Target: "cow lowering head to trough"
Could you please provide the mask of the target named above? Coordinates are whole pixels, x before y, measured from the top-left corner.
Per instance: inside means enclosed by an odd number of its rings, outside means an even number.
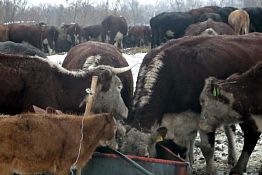
[[[233,28],[236,33],[240,35],[242,34],[246,34],[250,31],[249,30],[250,21],[248,13],[244,10],[236,10],[232,12],[231,12],[228,17],[228,24]]]
[[[102,41],[108,43],[112,44],[119,48],[123,48],[123,39],[127,34],[127,29],[128,31],[126,19],[124,17],[120,16],[108,15],[110,16],[105,17],[101,23],[102,29]]]
[[[112,114],[104,114],[90,115],[83,118],[78,116],[63,114],[58,115],[46,114],[38,114],[26,113],[13,116],[8,116],[4,115],[0,116],[0,125],[1,129],[0,134],[0,175],[6,175],[16,173],[22,174],[27,173],[50,173],[56,175],[65,175],[70,173],[71,166],[75,165],[77,169],[78,174],[81,174],[81,169],[90,159],[97,146],[99,146],[100,142],[109,140],[113,138],[116,130],[116,124]],[[83,141],[81,142],[81,128],[83,124]],[[83,145],[79,154],[79,144]]]
[[[98,42],[90,41],[89,42],[85,42],[78,45],[72,48],[68,53],[63,62],[62,67],[63,67],[70,70],[74,70],[78,69],[87,70],[91,67],[97,66],[100,65],[109,65],[116,68],[129,66],[128,65],[128,64],[124,57],[123,58],[122,54],[118,49],[118,48],[110,44]],[[118,74],[118,76],[122,82],[123,86],[123,88],[121,91],[121,95],[127,107],[129,107],[131,103],[133,95],[133,81],[132,74],[131,70],[120,74]]]
[[[15,43],[11,41],[7,41],[5,42],[0,42],[0,53],[8,54],[23,55],[34,56],[38,56],[44,58],[46,58],[46,54],[37,48],[34,47],[23,43]]]
[[[133,47],[148,46],[151,40],[151,30],[149,26],[141,25],[136,25],[129,28],[127,37],[125,39],[126,47]]]
[[[60,66],[43,59],[22,56],[8,55],[0,54],[0,93],[1,97],[0,104],[0,113],[11,114],[15,114],[27,111],[32,111],[32,104],[42,108],[51,107],[62,110],[63,112],[80,113],[84,113],[84,106],[80,107],[81,102],[85,99],[86,94],[85,90],[90,87],[92,76],[98,76],[98,82],[94,99],[94,105],[93,107],[94,111],[103,112],[114,112],[120,116],[127,117],[128,110],[124,103],[120,93],[122,88],[121,80],[115,75],[129,68],[115,68],[108,66],[103,66],[103,65],[91,68],[86,71],[68,71]]]
[[[215,129],[222,125],[226,125],[234,123],[241,123],[242,127],[246,127],[248,132],[244,134],[245,141],[244,145],[249,148],[243,151],[240,156],[240,160],[231,171],[230,174],[243,174],[246,169],[249,158],[254,148],[261,133],[262,129],[262,93],[261,89],[262,85],[262,62],[259,62],[253,67],[247,71],[241,74],[235,74],[231,76],[225,80],[218,80],[213,77],[206,79],[204,88],[200,96],[200,103],[202,107],[201,117],[200,124],[200,129],[203,135],[215,131]],[[202,137],[204,141],[208,144],[207,137]],[[249,139],[251,137],[254,139]]]
[[[195,136],[198,129],[198,123],[200,118],[201,106],[199,102],[199,97],[204,85],[204,79],[210,76],[215,76],[219,78],[225,78],[236,72],[244,72],[252,66],[258,61],[262,59],[262,50],[259,48],[262,43],[262,35],[257,33],[242,36],[228,35],[185,37],[180,39],[172,40],[161,47],[152,50],[145,56],[140,68],[137,80],[137,84],[134,96],[133,104],[128,117],[129,124],[141,131],[149,132],[163,125],[168,128],[168,132],[167,136],[173,138],[176,144],[188,146]],[[214,166],[212,166],[214,149],[214,145],[209,145],[206,150],[203,145],[201,148],[206,159],[207,167],[206,174],[211,174],[216,171]],[[214,138],[214,133],[209,133],[210,143]],[[172,129],[169,127],[171,125]]]

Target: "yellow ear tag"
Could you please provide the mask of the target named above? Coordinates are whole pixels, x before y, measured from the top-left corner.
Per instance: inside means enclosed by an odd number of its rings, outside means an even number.
[[[162,136],[159,135],[158,137],[157,135],[156,142],[160,142],[164,140]]]

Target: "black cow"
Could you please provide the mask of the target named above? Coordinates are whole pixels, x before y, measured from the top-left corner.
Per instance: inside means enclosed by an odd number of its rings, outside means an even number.
[[[250,27],[249,31],[252,32],[262,32],[262,8],[260,7],[249,7],[247,8],[243,8],[243,10],[244,10],[249,14],[250,22]]]
[[[98,81],[94,100],[93,111],[99,111],[114,112],[120,116],[127,117],[128,110],[124,103],[120,93],[121,92],[122,84],[120,80],[115,73],[120,73],[119,68],[115,68],[108,66],[89,67],[87,71],[68,71],[60,66],[46,60],[45,59],[13,55],[8,55],[0,54],[0,104],[0,113],[11,114],[15,114],[29,111],[33,111],[33,105],[45,108],[49,106],[56,109],[60,109],[64,112],[82,114],[85,110],[84,106],[78,106],[82,103],[86,96],[86,89],[90,87],[92,78],[92,76],[97,75],[98,77]]]
[[[92,26],[83,27],[82,31],[82,35],[83,39],[87,41],[92,40],[99,41],[103,40],[101,38],[102,26],[100,25],[90,25]]]
[[[66,57],[63,62],[62,67],[63,67],[70,70],[81,69],[88,69],[88,67],[90,67],[100,65],[109,65],[116,68],[129,66],[128,65],[128,64],[124,57],[122,55],[120,51],[114,46],[110,44],[98,42],[90,41],[89,42],[85,42],[73,47],[68,53]],[[131,104],[132,99],[133,95],[133,80],[131,71],[129,71],[118,75],[123,84],[123,88],[121,92],[122,97],[127,107]]]
[[[102,26],[102,41],[108,43],[113,44],[119,48],[123,48],[123,39],[127,34],[127,23],[125,18],[120,16],[116,16],[110,15],[106,17],[105,17],[102,22],[101,24]]]
[[[145,56],[140,68],[137,80],[137,84],[134,96],[133,104],[128,117],[128,122],[134,127],[140,130],[149,132],[157,129],[157,126],[167,126],[170,137],[174,138],[175,143],[189,147],[189,145],[196,135],[198,128],[198,122],[200,117],[201,107],[199,101],[199,97],[204,85],[204,79],[210,76],[215,76],[219,78],[224,78],[236,72],[242,72],[255,65],[257,61],[262,60],[262,50],[259,48],[262,43],[262,34],[251,34],[241,36],[231,35],[227,35],[184,37],[180,39],[172,40],[161,47],[152,50]],[[214,146],[212,142],[214,139],[214,133],[209,133],[209,140],[211,142],[201,146],[202,152],[206,159],[207,167],[207,174],[215,173],[215,168],[213,165],[213,158]],[[249,148],[244,147],[244,151]],[[244,128],[244,133],[247,132]]]
[[[216,6],[207,6],[198,9],[194,9],[187,12],[165,12],[161,13],[154,17],[150,19],[150,24],[152,32],[152,36],[151,47],[153,48],[160,45],[168,40],[181,37],[184,35],[185,31],[186,28],[190,25],[199,21],[200,16],[204,14],[205,13],[209,13],[218,11],[220,8]]]
[[[213,77],[206,79],[204,88],[200,96],[200,103],[202,107],[200,126],[201,131],[203,134],[207,134],[210,132],[215,132],[216,128],[222,125],[226,125],[234,123],[245,123],[241,124],[242,128],[245,127],[247,132],[244,135],[244,147],[250,147],[250,149],[244,149],[240,156],[240,160],[231,171],[230,174],[243,174],[246,169],[247,164],[250,156],[257,142],[262,131],[262,62],[259,62],[253,67],[244,73],[239,75],[234,74],[225,80],[218,80]],[[208,143],[207,139],[202,141]],[[209,137],[201,137],[205,139]]]
[[[46,58],[46,54],[37,48],[33,47],[34,46],[27,45],[23,43],[15,43],[11,41],[8,41],[4,42],[0,42],[0,52],[3,53],[8,54],[23,55],[34,56],[38,56],[44,58]]]

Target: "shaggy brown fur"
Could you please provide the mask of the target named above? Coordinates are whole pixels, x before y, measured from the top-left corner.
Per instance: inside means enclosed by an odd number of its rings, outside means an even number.
[[[228,17],[228,24],[233,28],[236,33],[240,35],[243,34],[247,34],[249,31],[249,27],[250,23],[249,14],[244,10],[234,10],[236,11],[231,12],[229,16]]]
[[[0,119],[0,174],[5,175],[10,174],[14,171],[18,173],[25,173],[46,172],[53,173],[56,175],[63,175],[68,174],[71,166],[77,159],[81,134],[81,127],[82,117],[71,115],[33,114],[29,113],[15,116],[1,116]],[[79,171],[87,163],[95,149],[99,145],[99,141],[105,141],[113,138],[115,131],[115,120],[111,114],[100,114],[98,115],[92,115],[84,118],[83,137],[82,147],[79,159],[76,166]]]

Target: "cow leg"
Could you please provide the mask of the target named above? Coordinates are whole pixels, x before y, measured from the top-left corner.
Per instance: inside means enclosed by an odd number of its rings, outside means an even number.
[[[243,124],[240,124],[242,130],[244,134],[244,144],[240,157],[237,162],[236,166],[231,169],[230,174],[243,174],[244,171],[246,171],[247,164],[250,156],[255,147],[259,137],[261,133],[256,130],[255,128],[250,125],[246,123],[241,123]]]
[[[200,146],[201,150],[206,161],[206,175],[212,175],[216,174],[216,169],[214,165],[215,165],[214,160],[214,152],[215,134],[215,130],[214,132],[210,132],[208,133],[201,130],[199,132],[201,141]]]
[[[234,132],[233,134],[232,130],[230,126],[224,126],[224,130],[227,137],[228,143],[228,163],[229,165],[233,165],[234,166],[236,162],[236,154],[235,150],[234,137]]]

